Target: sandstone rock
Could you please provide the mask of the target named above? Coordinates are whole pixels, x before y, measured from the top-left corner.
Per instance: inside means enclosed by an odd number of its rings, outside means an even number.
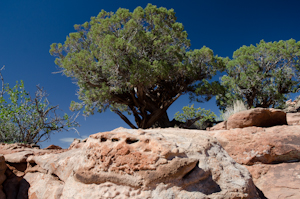
[[[9,152],[9,153],[18,151],[18,149],[22,150],[31,149],[39,149],[40,147],[38,145],[34,144],[30,144],[18,143],[8,144],[4,143],[0,143],[0,150],[2,154],[6,154],[6,153],[2,153],[2,149],[3,151],[4,152]],[[15,151],[10,151],[10,150],[14,150]]]
[[[34,154],[33,151],[29,150],[28,151],[24,151],[8,154],[4,155],[6,161],[12,163],[25,163],[29,155],[30,156]]]
[[[286,163],[269,165],[263,164],[259,164],[251,166],[247,166],[247,168],[252,174],[255,185],[264,193],[265,197],[270,199],[277,198],[286,199],[284,198],[293,199],[300,199],[300,165],[299,161],[294,163]]]
[[[30,198],[139,198],[211,198],[259,198],[249,172],[246,168],[236,163],[225,151],[214,138],[210,136],[204,131],[177,129],[168,129],[135,130],[125,129],[116,129],[115,131],[91,135],[85,142],[78,141],[73,143],[69,150],[58,153],[45,153],[36,151],[26,159],[27,165],[25,175],[19,183],[20,188],[17,192],[21,198],[26,193],[26,187],[29,187],[28,194]],[[49,185],[49,190],[43,188]]]
[[[73,142],[70,144],[69,149],[81,148],[83,146],[87,139],[82,140],[78,139],[75,138]]]
[[[44,174],[44,173],[35,172],[33,173],[27,173],[24,177],[22,182],[20,183],[23,187],[24,188],[20,188],[20,192],[25,193],[26,193],[27,190],[28,198],[33,198],[41,198],[48,199],[53,198],[53,199],[57,198],[61,198],[64,186],[64,182],[60,181],[57,176]],[[29,187],[29,192],[28,190]]]
[[[50,145],[47,147],[43,149],[49,150],[54,149],[58,150],[56,149],[63,149],[59,146],[55,145]]]
[[[285,162],[300,161],[300,126],[277,126],[275,127],[264,128],[258,127],[249,127],[241,129],[233,129],[225,131],[210,131],[209,133],[216,138],[232,158],[237,162],[241,164],[248,165],[252,165],[256,163],[276,163]]]
[[[286,114],[287,120],[288,125],[299,125],[300,123],[300,113],[288,113]]]
[[[210,131],[219,130],[226,130],[227,128],[227,121],[223,121],[225,122],[221,122],[210,128],[209,129]]]
[[[277,125],[287,125],[286,114],[284,111],[278,109],[258,108],[254,108],[256,109],[252,109],[236,113],[228,118],[227,123],[227,129],[240,128],[248,127],[250,126],[265,127],[269,127]]]
[[[67,151],[67,149],[58,149],[61,147],[56,147],[56,149],[40,149],[33,144],[21,144],[23,143],[7,144],[1,143],[0,146],[0,154],[2,154],[5,156],[5,160],[8,162],[12,163],[21,162],[26,162],[26,160],[29,156],[34,155],[41,155],[50,153],[52,154],[61,153],[65,151]]]
[[[249,127],[241,129],[238,128],[225,131],[210,131],[209,134],[217,138],[219,142],[229,154],[232,157],[239,163],[245,165],[252,175],[255,184],[262,193],[262,198],[266,197],[267,198],[292,198],[296,199],[300,198],[300,147],[300,125],[296,126],[276,126],[267,128],[257,127]]]

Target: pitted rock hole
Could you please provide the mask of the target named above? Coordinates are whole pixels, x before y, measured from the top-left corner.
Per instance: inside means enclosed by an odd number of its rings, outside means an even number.
[[[29,162],[30,166],[33,167],[37,165],[35,162]]]
[[[114,142],[118,142],[120,140],[117,138],[112,138],[112,140],[110,141]]]
[[[101,140],[101,142],[106,142],[107,140],[107,138],[102,137]]]
[[[127,138],[126,141],[127,144],[132,144],[137,142],[140,140],[133,138]]]

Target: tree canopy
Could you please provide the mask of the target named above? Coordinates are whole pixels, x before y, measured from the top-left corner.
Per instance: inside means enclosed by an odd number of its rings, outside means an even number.
[[[227,62],[226,69],[227,74],[222,77],[223,92],[217,96],[217,102],[221,109],[225,109],[227,105],[232,105],[232,101],[239,100],[245,101],[248,108],[255,107],[281,107],[287,98],[289,93],[296,92],[299,87],[300,51],[300,42],[291,39],[286,41],[270,42],[260,41],[258,45],[243,46],[233,53],[233,59]]]
[[[78,94],[79,102],[71,102],[71,108],[75,110],[85,107],[85,114],[92,114],[96,111],[102,112],[109,108],[116,113],[132,128],[148,128],[155,124],[162,127],[168,126],[170,122],[166,111],[175,100],[185,93],[194,93],[196,83],[200,86],[202,81],[210,79],[215,75],[216,71],[223,67],[222,59],[214,55],[212,50],[206,47],[189,51],[190,42],[187,38],[187,34],[182,24],[176,21],[175,13],[173,9],[168,10],[162,7],[158,8],[150,3],[145,9],[138,7],[132,12],[126,9],[121,8],[115,13],[102,10],[97,17],[92,17],[90,22],[74,26],[77,32],[70,33],[64,44],[56,43],[51,44],[50,54],[57,57],[55,61],[65,75],[74,79],[79,87]],[[134,115],[137,126],[131,123],[123,112]],[[202,94],[210,95],[207,92]]]

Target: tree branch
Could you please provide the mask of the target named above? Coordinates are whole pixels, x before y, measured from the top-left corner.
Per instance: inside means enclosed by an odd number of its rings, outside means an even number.
[[[120,116],[122,120],[123,119],[132,129],[139,129],[133,125],[128,119],[127,117],[122,114],[119,110],[115,109],[112,111],[114,112]]]

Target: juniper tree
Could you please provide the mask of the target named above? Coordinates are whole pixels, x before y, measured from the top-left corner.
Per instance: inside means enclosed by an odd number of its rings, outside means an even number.
[[[181,95],[195,91],[194,83],[200,84],[204,80],[212,78],[217,70],[223,67],[221,58],[214,55],[212,50],[206,47],[189,51],[190,42],[187,38],[187,34],[182,24],[176,21],[175,13],[173,9],[168,10],[162,7],[158,8],[149,3],[145,9],[138,7],[132,12],[121,8],[115,13],[102,10],[97,17],[91,17],[90,22],[74,26],[76,32],[70,33],[64,44],[56,43],[51,44],[50,54],[57,57],[55,63],[60,67],[63,74],[74,79],[79,88],[78,93],[79,102],[71,102],[71,110],[85,108],[85,114],[89,115],[97,111],[101,113],[109,108],[118,115],[132,128],[148,128],[155,124],[162,127],[170,126],[170,122],[166,111],[174,101],[178,99]],[[131,123],[125,115],[125,113],[133,114],[137,126]]]
[[[300,51],[300,42],[291,39],[286,41],[270,42],[260,41],[258,45],[242,46],[241,48],[234,52],[233,57],[226,65],[226,69],[227,75],[222,76],[223,93],[217,96],[217,101],[221,109],[227,108],[225,106],[232,105],[233,100],[241,100],[245,102],[248,108],[255,107],[281,107],[287,99],[289,93],[296,92],[299,87]]]

